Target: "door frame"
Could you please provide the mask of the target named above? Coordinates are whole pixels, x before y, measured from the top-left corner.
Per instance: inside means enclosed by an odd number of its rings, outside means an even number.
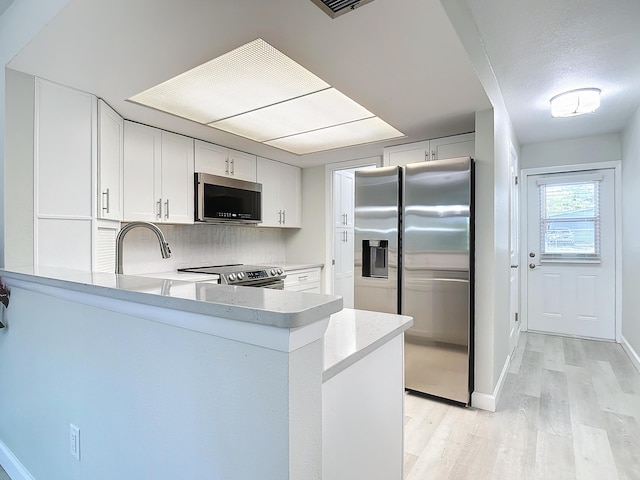
[[[334,290],[334,275],[335,271],[333,263],[334,255],[334,223],[333,200],[333,180],[335,171],[369,167],[373,166],[378,167],[382,167],[382,156],[373,156],[359,159],[327,164],[325,166],[325,260],[325,283],[323,291],[329,294],[333,294]]]
[[[520,213],[521,239],[527,239],[528,211],[528,176],[561,173],[575,173],[591,170],[614,169],[614,175],[615,237],[615,341],[619,344],[622,340],[621,328],[622,322],[622,206],[621,175],[621,161],[610,161],[585,164],[566,165],[558,166],[521,169]],[[527,295],[528,287],[527,273],[526,269],[520,268],[520,287],[521,331],[528,331],[528,299]],[[520,265],[527,265],[527,250],[521,243],[520,256]]]

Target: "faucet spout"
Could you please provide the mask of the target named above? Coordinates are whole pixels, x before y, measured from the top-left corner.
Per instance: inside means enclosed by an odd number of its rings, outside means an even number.
[[[156,235],[159,242],[162,258],[166,259],[171,256],[171,251],[162,231],[153,223],[140,221],[135,221],[129,223],[123,227],[121,229],[118,233],[116,239],[116,273],[119,274],[123,273],[123,262],[122,257],[123,241],[126,234],[135,227],[143,227],[149,229]]]

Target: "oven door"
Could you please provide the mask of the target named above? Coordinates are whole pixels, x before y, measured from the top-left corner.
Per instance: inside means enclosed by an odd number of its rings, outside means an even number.
[[[239,284],[239,286],[243,286],[263,288],[268,288],[273,289],[284,290],[284,279],[261,279],[250,282]]]
[[[256,224],[262,221],[261,193],[262,189],[261,184],[201,173],[195,173],[195,182],[196,202],[195,207],[195,220],[200,222]]]

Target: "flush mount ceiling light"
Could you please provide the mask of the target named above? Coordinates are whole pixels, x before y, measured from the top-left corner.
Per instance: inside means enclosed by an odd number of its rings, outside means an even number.
[[[550,100],[551,106],[551,113],[552,117],[570,117],[594,112],[600,105],[600,89],[594,88],[586,88],[566,92],[555,96]]]
[[[132,97],[128,100],[140,104],[297,154],[303,154],[400,137],[404,135],[288,57],[261,39],[260,38]],[[345,139],[344,131],[355,132],[351,140]],[[372,118],[377,128],[358,128],[370,124]],[[310,143],[309,138],[322,139]]]

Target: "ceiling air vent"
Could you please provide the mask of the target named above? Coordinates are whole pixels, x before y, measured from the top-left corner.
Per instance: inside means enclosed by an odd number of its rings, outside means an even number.
[[[357,8],[374,0],[310,0],[328,15],[332,18],[335,18],[343,14],[356,9]]]

